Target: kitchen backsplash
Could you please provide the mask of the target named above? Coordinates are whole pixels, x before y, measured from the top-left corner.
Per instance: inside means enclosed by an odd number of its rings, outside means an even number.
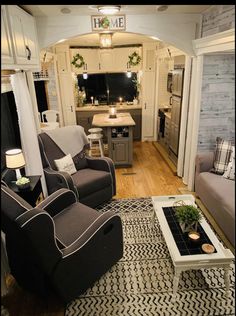
[[[199,128],[198,141],[198,152],[202,151],[206,151],[214,149],[216,137],[218,136],[228,140],[232,140],[234,144],[235,134],[235,58],[233,54],[226,54],[222,55],[216,55],[204,56],[203,77],[201,103],[201,107]]]
[[[234,28],[235,28],[235,5],[214,5],[208,10],[203,14],[202,25],[202,37],[208,36]]]

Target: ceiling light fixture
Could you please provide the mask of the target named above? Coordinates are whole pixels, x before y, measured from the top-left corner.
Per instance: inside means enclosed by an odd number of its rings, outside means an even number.
[[[120,10],[120,6],[118,5],[116,6],[98,6],[97,8],[99,13],[107,15],[115,14],[119,12]]]
[[[110,48],[112,45],[112,33],[100,33],[100,46],[103,48]]]

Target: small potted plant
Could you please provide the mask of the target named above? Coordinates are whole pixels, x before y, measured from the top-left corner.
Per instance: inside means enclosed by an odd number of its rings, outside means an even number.
[[[180,206],[176,206],[175,209],[175,214],[183,232],[196,231],[197,231],[197,227],[199,221],[200,222],[202,218],[202,215],[199,209],[196,207],[192,205],[182,205]]]
[[[19,189],[26,189],[30,187],[30,182],[29,178],[26,177],[22,177],[16,181],[16,184]]]

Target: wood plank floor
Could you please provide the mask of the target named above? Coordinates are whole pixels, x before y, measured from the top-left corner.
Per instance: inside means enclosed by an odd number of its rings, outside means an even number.
[[[130,168],[122,168],[116,169],[117,194],[114,198],[128,198],[149,197],[155,195],[159,195],[180,194],[179,188],[185,187],[181,179],[174,175],[153,144],[149,142],[134,142],[134,149],[133,166]],[[16,283],[12,277],[8,277],[9,289],[9,294],[2,299],[2,303],[8,310],[11,316],[64,316],[64,306],[54,296],[44,301],[37,297],[21,289]]]
[[[156,195],[160,195],[181,194],[178,190],[179,187],[186,187],[179,177],[175,176],[156,148],[149,142],[134,142],[133,166],[130,168],[122,168],[116,169],[117,194],[114,198],[147,197]]]

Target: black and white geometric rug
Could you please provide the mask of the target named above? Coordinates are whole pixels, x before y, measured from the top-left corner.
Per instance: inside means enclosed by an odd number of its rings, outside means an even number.
[[[154,227],[152,223],[153,217],[153,208],[151,198],[142,198],[138,199],[131,199],[113,200],[97,210],[101,211],[114,210],[120,214],[123,223],[124,245],[124,257],[116,264],[89,289],[82,295],[68,304],[64,316],[160,316],[219,316],[234,315],[235,305],[235,293],[234,288],[235,270],[233,264],[230,273],[230,294],[228,299],[224,296],[225,292],[223,269],[211,269],[191,270],[182,273],[175,302],[172,301],[173,264],[156,218]]]

